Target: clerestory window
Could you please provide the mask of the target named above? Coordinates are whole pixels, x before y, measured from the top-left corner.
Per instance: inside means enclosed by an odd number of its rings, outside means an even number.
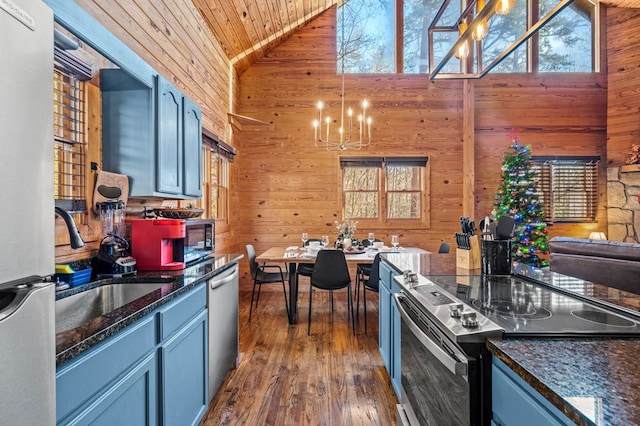
[[[442,4],[442,0],[347,0],[339,7],[337,15],[337,60],[339,71],[343,52],[345,56],[345,73],[425,73],[429,72],[428,51],[428,28]],[[597,72],[595,30],[598,19],[596,4],[589,0],[573,0],[575,1],[556,16],[534,36],[499,63],[491,72]],[[482,42],[485,62],[495,58],[530,26],[557,4],[559,0],[517,0],[514,9],[505,17],[494,15],[490,21],[488,34]],[[444,56],[451,44],[451,40],[434,40],[435,58]],[[457,5],[447,9],[449,21],[455,21],[462,9]],[[445,65],[451,72],[450,67],[459,67],[459,61],[454,58]],[[344,41],[342,16],[344,11]]]

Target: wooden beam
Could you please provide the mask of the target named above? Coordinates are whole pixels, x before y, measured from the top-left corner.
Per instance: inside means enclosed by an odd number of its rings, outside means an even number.
[[[463,109],[463,147],[462,151],[463,157],[463,195],[462,199],[463,215],[475,219],[475,118],[475,89],[475,82],[471,80],[464,80],[462,101]]]

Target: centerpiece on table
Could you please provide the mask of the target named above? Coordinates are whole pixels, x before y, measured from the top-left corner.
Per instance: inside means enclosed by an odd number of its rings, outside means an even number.
[[[341,241],[343,248],[348,249],[352,244],[352,239],[357,227],[358,222],[353,220],[345,219],[342,223],[335,221],[336,226],[338,233],[338,241]]]

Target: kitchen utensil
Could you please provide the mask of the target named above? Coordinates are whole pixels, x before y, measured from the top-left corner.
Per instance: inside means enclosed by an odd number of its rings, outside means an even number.
[[[100,210],[99,205],[107,201],[122,201],[125,206],[126,204],[129,192],[129,183],[128,176],[120,174],[108,172],[100,170],[98,171],[93,195],[93,209],[95,214],[99,214]]]
[[[515,228],[515,218],[508,216],[501,216],[498,221],[498,224],[496,230],[496,239],[500,240],[511,239]]]

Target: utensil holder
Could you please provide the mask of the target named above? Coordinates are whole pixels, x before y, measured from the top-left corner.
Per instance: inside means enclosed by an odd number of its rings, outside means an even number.
[[[511,246],[512,240],[482,240],[482,274],[493,275],[507,275],[511,274]]]
[[[465,269],[469,270],[474,269],[479,269],[481,264],[480,255],[480,251],[478,239],[478,235],[469,236],[469,241],[470,249],[456,248],[456,264],[457,268]]]

